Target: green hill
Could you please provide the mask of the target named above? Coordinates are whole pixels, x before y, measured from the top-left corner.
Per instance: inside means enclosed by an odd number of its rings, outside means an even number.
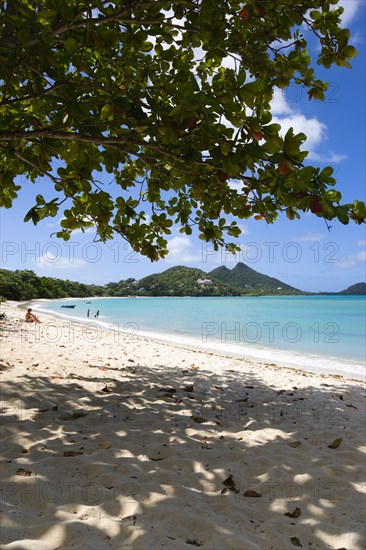
[[[78,297],[95,296],[103,294],[103,287],[43,276],[39,277],[32,270],[18,270],[12,271],[4,269],[0,269],[0,298],[2,297],[9,300],[22,301],[40,298],[47,298],[51,299],[69,297]]]
[[[338,295],[366,295],[366,284],[365,282],[361,282],[350,286],[347,288],[341,291],[337,292],[327,292],[323,291],[318,294],[327,295],[333,295],[331,296]]]
[[[175,266],[161,273],[150,275],[139,280],[136,288],[139,295],[156,296],[166,295],[173,296],[232,296],[239,295],[241,291],[228,284],[216,280],[212,280],[203,270],[181,266]]]
[[[362,282],[352,285],[346,289],[343,290],[336,294],[343,295],[366,295],[366,284],[365,282]]]
[[[147,276],[139,280],[131,278],[117,282],[111,282],[103,286],[92,285],[48,277],[40,277],[30,270],[19,270],[13,271],[0,269],[0,298],[21,301],[42,298],[86,297],[91,296],[230,296],[247,295],[291,295],[312,294],[316,293],[305,293],[279,280],[260,273],[242,263],[238,263],[232,270],[222,266],[207,273],[199,269],[182,266],[172,267],[160,273]],[[366,295],[366,283],[362,282],[353,285],[339,292],[321,292],[327,295]]]
[[[300,290],[295,288],[279,280],[260,273],[240,262],[231,270],[224,266],[215,269],[208,274],[208,276],[214,279],[233,286],[240,290],[242,294],[269,295],[305,294]]]

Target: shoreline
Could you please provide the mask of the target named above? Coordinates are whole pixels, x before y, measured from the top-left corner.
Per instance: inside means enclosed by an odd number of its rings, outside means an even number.
[[[366,382],[366,373],[364,363],[358,360],[328,355],[319,354],[303,351],[296,351],[257,344],[247,344],[229,343],[228,347],[226,343],[214,340],[206,344],[196,337],[176,333],[166,334],[145,330],[139,331],[136,337],[143,337],[155,342],[161,342],[174,346],[197,350],[208,353],[214,353],[222,356],[239,358],[260,364],[270,364],[281,368],[285,368],[332,376],[340,376],[346,379],[355,380]],[[80,317],[74,318],[66,314],[38,307],[39,303],[42,307],[42,301],[50,302],[50,300],[32,300],[35,309],[52,318],[60,319],[72,323],[84,325],[93,328],[112,331],[118,331],[124,334],[131,334],[118,325],[120,323],[110,324],[100,318],[96,319],[91,318],[85,319]],[[353,371],[348,373],[344,371],[348,368]],[[64,299],[57,299],[56,302]]]
[[[8,550],[94,549],[103,550],[183,550],[193,543],[205,550],[216,548],[235,550],[292,550],[295,538],[305,547],[315,550],[347,548],[364,549],[364,443],[361,429],[365,422],[365,384],[328,374],[316,374],[159,342],[141,336],[136,343],[105,330],[98,331],[50,317],[48,341],[40,325],[25,323],[15,303],[1,306],[8,316],[2,323],[1,369],[2,387],[2,549]]]
[[[161,338],[152,335],[146,332],[142,332],[136,336],[136,340],[142,339],[154,343],[169,346],[178,350],[183,350],[200,354],[220,357],[226,359],[235,359],[246,364],[251,364],[261,368],[274,368],[294,372],[298,374],[315,375],[341,380],[366,383],[362,378],[354,378],[342,374],[313,370],[309,367],[302,368],[292,367],[275,363],[269,363],[264,360],[254,359],[250,357],[243,357],[243,355],[238,353],[221,351],[209,346],[207,347],[172,340]],[[73,319],[64,314],[60,314],[39,308],[34,311],[41,311],[47,319],[51,321],[56,320],[67,323],[76,327],[85,327],[90,331],[101,332],[105,334],[113,332],[119,333],[126,336],[130,336],[129,332],[119,329],[114,331],[102,322],[83,319]],[[36,300],[17,304],[16,307],[24,310]]]

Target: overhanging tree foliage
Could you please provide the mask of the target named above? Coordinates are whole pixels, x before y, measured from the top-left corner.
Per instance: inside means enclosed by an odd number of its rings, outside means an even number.
[[[19,188],[15,178],[21,174],[33,182],[39,178],[56,191],[51,201],[39,195],[25,219],[35,223],[48,216],[56,216],[61,207],[64,217],[57,235],[69,240],[72,230],[96,226],[97,236],[104,241],[119,232],[136,250],[153,259],[166,255],[166,236],[174,222],[188,235],[197,224],[201,238],[220,246],[241,233],[233,218],[262,218],[271,223],[281,211],[292,219],[309,210],[318,216],[347,223],[351,218],[360,224],[366,217],[365,203],[340,204],[341,196],[333,187],[332,169],[303,166],[306,153],[300,148],[307,136],[289,131],[282,139],[279,125],[271,123],[270,102],[275,87],[285,88],[293,82],[307,90],[310,99],[323,99],[328,85],[317,78],[307,50],[307,40],[317,39],[319,65],[348,67],[356,52],[349,43],[349,30],[340,28],[341,9],[334,0],[249,0],[245,3],[233,0],[129,0],[114,2],[102,0],[14,0],[3,3],[0,12],[0,151],[1,205],[10,208]],[[105,170],[113,184],[99,182]]]

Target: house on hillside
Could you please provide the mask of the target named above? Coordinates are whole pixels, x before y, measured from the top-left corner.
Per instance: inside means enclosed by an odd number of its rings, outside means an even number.
[[[201,286],[209,286],[213,284],[211,280],[209,279],[197,279],[197,284]]]

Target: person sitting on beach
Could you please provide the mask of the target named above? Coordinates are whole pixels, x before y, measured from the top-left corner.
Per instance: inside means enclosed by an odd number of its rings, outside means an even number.
[[[31,308],[28,308],[26,313],[25,316],[25,321],[27,322],[34,323],[34,322],[38,323],[42,322],[38,319],[38,317],[33,314]]]

